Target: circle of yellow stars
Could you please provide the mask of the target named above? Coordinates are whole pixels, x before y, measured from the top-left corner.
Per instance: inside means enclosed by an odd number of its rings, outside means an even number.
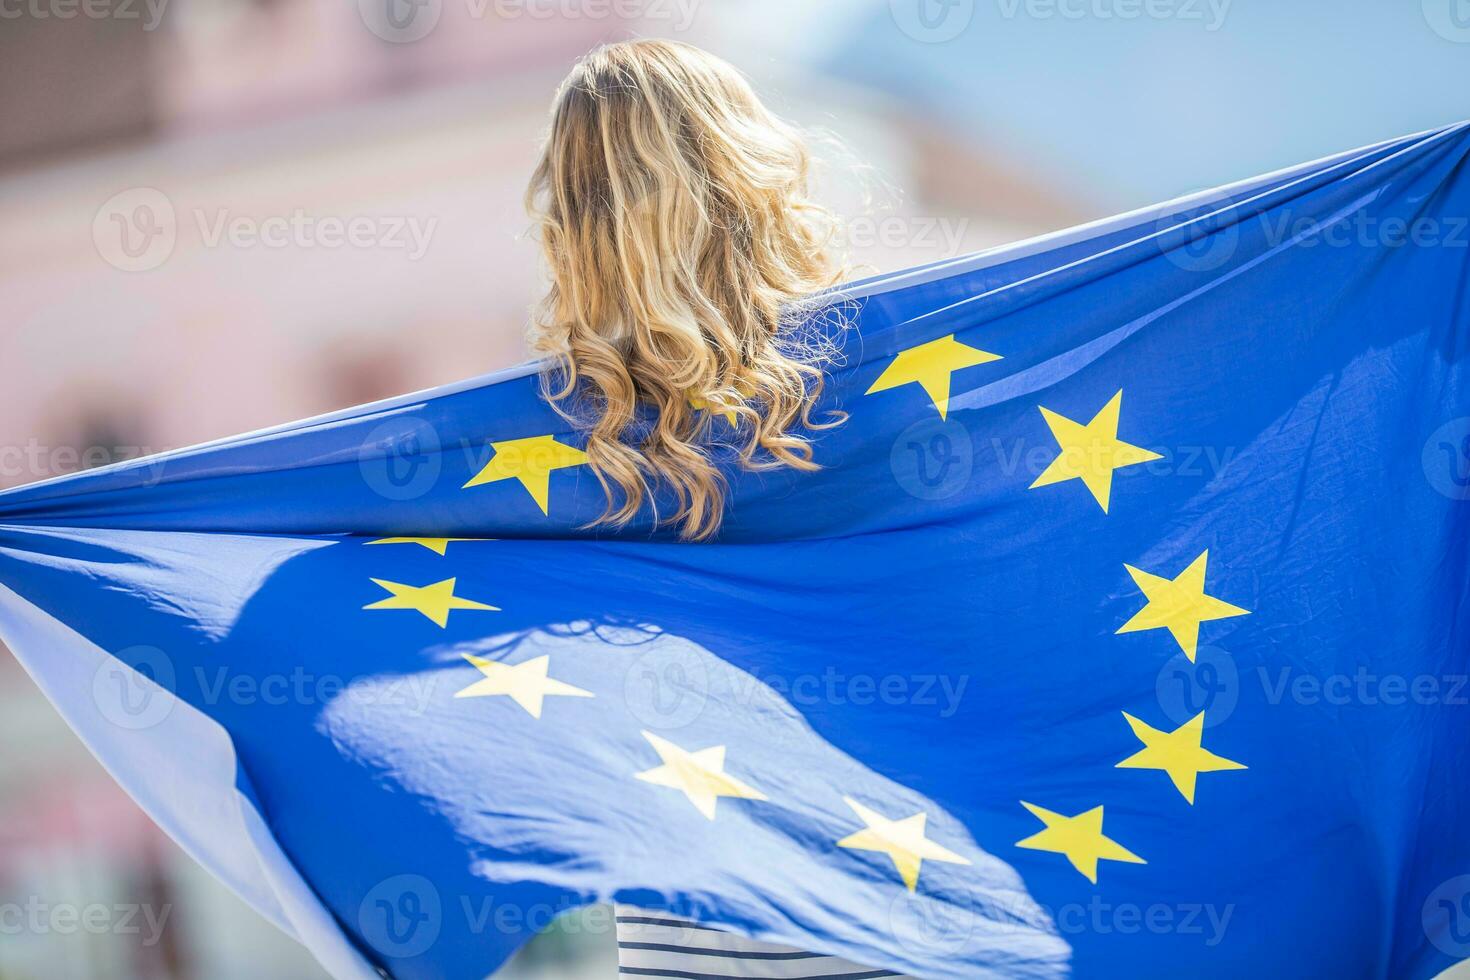
[[[1057,447],[1057,454],[1028,487],[1031,491],[1079,481],[1105,516],[1109,512],[1115,471],[1163,458],[1160,454],[1119,438],[1124,392],[1120,389],[1086,421],[1075,420],[1041,404],[1037,407]],[[1195,659],[1201,624],[1246,615],[1250,612],[1205,591],[1209,554],[1206,549],[1172,577],[1125,563],[1124,567],[1146,603],[1115,631],[1120,634],[1164,629],[1192,663]],[[1142,747],[1114,766],[1121,769],[1149,769],[1163,772],[1187,803],[1193,806],[1200,774],[1247,768],[1203,747],[1204,712],[1168,732],[1124,712],[1123,718]],[[1100,861],[1142,864],[1146,861],[1103,833],[1104,808],[1101,804],[1069,816],[1023,800],[1020,804],[1043,824],[1042,829],[1015,843],[1018,848],[1058,853],[1095,885]],[[998,360],[1000,356],[963,343],[951,335],[899,351],[865,393],[871,395],[914,384],[920,387],[942,419],[947,417],[954,374]]]
[[[1105,515],[1109,512],[1115,471],[1163,457],[1118,437],[1124,393],[1120,389],[1084,423],[1044,406],[1037,406],[1059,452],[1027,489],[1036,490],[1078,481]],[[1192,662],[1196,656],[1200,625],[1250,612],[1205,591],[1209,554],[1206,549],[1172,577],[1126,564],[1124,568],[1146,603],[1115,631],[1120,634],[1164,629]],[[727,768],[727,745],[687,748],[646,730],[641,735],[660,764],[632,774],[639,781],[680,794],[707,820],[716,820],[721,799],[769,803],[766,794]],[[851,797],[842,798],[861,826],[834,842],[839,849],[881,855],[908,892],[917,891],[925,861],[962,866],[973,862],[927,835],[927,812],[890,815]],[[1114,767],[1162,771],[1189,805],[1194,805],[1199,775],[1246,768],[1203,747],[1204,712],[1172,730],[1159,729],[1125,712],[1121,715],[1141,747]],[[1090,882],[1096,885],[1100,861],[1146,864],[1144,859],[1105,834],[1103,804],[1068,815],[1024,800],[1019,804],[1042,824],[1041,829],[1015,843],[1019,848],[1060,854]],[[1001,356],[961,342],[952,334],[899,351],[865,392],[869,396],[917,384],[940,417],[947,418],[954,373],[1001,360]],[[507,481],[518,482],[544,515],[550,515],[552,472],[587,464],[587,454],[548,435],[491,442],[492,458],[463,486],[464,490]],[[456,692],[455,698],[506,697],[534,719],[541,719],[547,697],[594,698],[595,694],[550,676],[550,655],[535,657],[515,665],[467,654],[463,658],[481,674],[480,679]],[[388,595],[362,607],[367,610],[404,610],[417,612],[442,629],[453,612],[497,612],[499,607],[459,593],[457,577],[417,585],[372,578]],[[450,544],[484,539],[449,537],[388,537],[366,542],[370,545],[414,545],[446,557]],[[711,406],[691,400],[694,409],[709,411]]]

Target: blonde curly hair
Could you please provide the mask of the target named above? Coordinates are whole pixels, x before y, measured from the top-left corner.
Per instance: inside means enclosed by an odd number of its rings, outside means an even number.
[[[691,45],[661,40],[640,40],[603,46],[581,59],[557,91],[548,138],[526,195],[549,270],[550,287],[533,320],[532,345],[548,359],[546,394],[564,415],[586,429],[588,462],[607,494],[608,506],[598,523],[627,524],[661,486],[670,490],[678,510],[653,521],[676,525],[684,539],[707,539],[721,527],[726,486],[709,448],[713,427],[722,425],[741,467],[816,469],[810,444],[793,427],[822,428],[810,415],[821,388],[825,345],[797,325],[806,313],[802,299],[836,282],[844,270],[833,254],[838,219],[807,196],[812,159],[804,135],[769,112],[733,66]]]

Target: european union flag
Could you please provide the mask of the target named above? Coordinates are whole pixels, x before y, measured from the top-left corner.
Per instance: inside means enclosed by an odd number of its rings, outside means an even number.
[[[587,530],[604,503],[574,431],[541,399],[532,367],[0,494],[0,630],[41,686],[122,783],[182,845],[341,976],[482,977],[559,912],[612,898],[918,977],[1427,977],[1470,954],[1470,291],[1470,125],[1403,138],[1046,238],[845,286],[813,319],[844,347],[824,400],[849,420],[813,434],[820,473],[732,472],[731,511],[716,543],[685,545],[648,526]]]

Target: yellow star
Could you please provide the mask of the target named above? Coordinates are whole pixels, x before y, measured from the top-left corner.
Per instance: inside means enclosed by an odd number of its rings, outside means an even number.
[[[471,480],[464,484],[463,489],[507,479],[516,479],[531,495],[544,514],[549,513],[549,496],[550,474],[553,470],[586,464],[588,458],[583,451],[556,441],[552,434],[490,443],[495,455]]]
[[[1114,469],[1162,458],[1160,454],[1121,441],[1117,438],[1122,392],[1120,389],[1112,398],[1085,426],[1043,407],[1040,411],[1059,446],[1060,453],[1031,485],[1031,489],[1080,478],[1106,514],[1108,509]]]
[[[372,578],[374,583],[391,593],[391,597],[364,606],[364,610],[387,609],[405,609],[418,611],[441,627],[445,627],[450,612],[455,609],[500,611],[498,607],[459,597],[454,594],[456,578],[450,578],[429,585],[418,587]]]
[[[1204,713],[1200,713],[1172,732],[1161,731],[1124,712],[1124,716],[1136,736],[1146,747],[1115,765],[1119,768],[1154,769],[1166,772],[1176,787],[1190,804],[1194,803],[1196,782],[1198,773],[1247,769],[1244,765],[1222,757],[1202,748]]]
[[[1104,808],[1100,805],[1077,815],[1069,817],[1021,800],[1023,806],[1046,825],[1044,829],[1018,842],[1017,847],[1063,854],[1070,863],[1092,883],[1096,885],[1098,861],[1105,860],[1142,864],[1147,862],[1102,834]]]
[[[593,693],[548,677],[549,655],[541,655],[514,666],[466,654],[464,658],[484,675],[482,679],[456,693],[455,698],[507,695],[535,718],[540,718],[544,698],[548,696],[594,697]]]
[[[653,784],[679,790],[709,820],[715,819],[718,798],[725,797],[759,800],[768,799],[761,792],[724,772],[725,746],[717,746],[690,752],[645,730],[643,735],[659,755],[664,765],[636,774],[636,778]]]
[[[918,383],[927,394],[942,419],[946,418],[950,391],[952,373],[957,370],[999,360],[1001,356],[959,343],[953,334],[906,349],[898,353],[865,394],[872,394],[912,383]]]
[[[710,405],[708,400],[702,397],[696,396],[690,396],[688,399],[689,406],[696,411],[706,411],[710,409]],[[733,427],[737,426],[737,416],[735,410],[732,408],[721,411],[719,414]]]
[[[1250,611],[1204,593],[1208,550],[1204,550],[1182,573],[1172,580],[1157,576],[1125,564],[1125,568],[1148,600],[1147,604],[1117,630],[1117,634],[1160,628],[1167,628],[1192,663],[1196,655],[1199,626],[1202,622],[1247,615]]]
[[[868,827],[837,841],[839,847],[884,853],[891,859],[908,890],[915,892],[923,859],[928,859],[952,864],[971,865],[970,861],[925,837],[926,814],[922,812],[897,820],[891,820],[848,797],[844,797],[844,801]]]
[[[420,545],[442,556],[446,555],[448,543],[477,540],[483,539],[449,537],[389,537],[366,542],[369,545],[398,544],[413,544]]]

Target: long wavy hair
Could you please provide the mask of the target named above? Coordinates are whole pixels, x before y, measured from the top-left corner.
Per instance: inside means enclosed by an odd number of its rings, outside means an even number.
[[[536,312],[531,338],[538,353],[549,356],[544,385],[551,404],[585,430],[587,459],[608,497],[608,508],[597,523],[626,524],[665,487],[678,508],[671,514],[653,513],[655,524],[674,524],[685,539],[705,539],[719,530],[727,487],[710,449],[713,437],[724,441],[741,467],[817,469],[808,440],[794,430],[837,424],[841,416],[812,419],[830,347],[801,327],[804,297],[837,281],[844,271],[834,254],[838,220],[808,197],[811,157],[804,135],[769,112],[733,66],[691,45],[659,40],[641,40],[602,46],[579,61],[557,92],[548,139],[526,195],[549,270],[550,288]]]

